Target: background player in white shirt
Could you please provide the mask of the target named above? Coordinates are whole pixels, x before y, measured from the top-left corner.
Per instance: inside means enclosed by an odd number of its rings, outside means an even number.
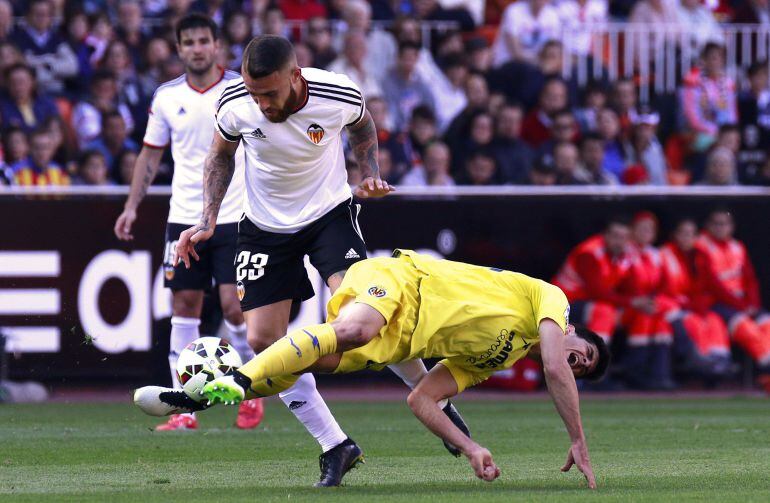
[[[216,117],[217,134],[207,156],[204,174],[204,209],[199,223],[181,234],[177,246],[177,260],[191,266],[190,256],[199,259],[195,248],[212,238],[222,202],[234,173],[233,159],[240,144],[244,147],[247,198],[244,217],[238,225],[237,288],[247,325],[249,343],[258,353],[287,332],[292,302],[305,300],[314,294],[304,266],[305,254],[333,292],[338,288],[349,265],[366,258],[365,245],[357,221],[359,206],[352,203],[352,194],[347,182],[341,135],[347,129],[350,145],[365,178],[355,190],[357,197],[381,197],[394,190],[378,176],[376,130],[359,89],[347,76],[312,68],[298,68],[292,45],[285,38],[263,35],[251,41],[243,53],[242,81],[235,81],[222,94]],[[346,472],[362,458],[362,450],[343,433],[316,390],[313,375],[305,373],[294,386],[281,395],[322,445],[320,486],[338,486]],[[390,367],[412,388],[427,372],[419,359]],[[467,428],[451,403],[443,409],[461,428]],[[446,446],[456,456],[457,448]]]
[[[217,286],[225,323],[231,340],[245,361],[254,355],[246,340],[246,328],[236,292],[234,260],[237,237],[237,223],[243,212],[244,184],[242,155],[237,161],[233,181],[223,199],[222,208],[217,218],[218,227],[212,239],[200,251],[204,259],[188,269],[173,266],[174,247],[179,233],[200,220],[203,200],[203,165],[214,131],[211,121],[221,93],[239,74],[215,66],[215,57],[218,49],[217,26],[207,17],[196,14],[181,19],[176,29],[178,52],[187,72],[178,78],[158,87],[152,101],[143,147],[136,161],[130,192],[123,211],[115,225],[115,233],[121,240],[130,240],[137,209],[156,173],[165,148],[170,144],[174,163],[174,172],[164,255],[165,284],[173,293],[169,362],[175,387],[180,388],[176,374],[177,356],[188,344],[200,336],[199,325],[205,290],[212,286],[212,277]],[[236,425],[244,429],[256,428],[263,415],[262,404],[260,399],[240,407]],[[191,414],[181,414],[173,416],[156,430],[196,429],[198,420]]]

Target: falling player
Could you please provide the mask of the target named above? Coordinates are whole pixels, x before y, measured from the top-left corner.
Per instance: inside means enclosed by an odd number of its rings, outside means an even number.
[[[473,441],[442,414],[438,402],[458,394],[528,355],[541,359],[549,392],[564,422],[571,441],[564,472],[574,464],[585,476],[590,488],[596,487],[581,421],[575,378],[601,378],[609,363],[609,352],[602,338],[595,333],[569,325],[569,306],[566,296],[557,286],[521,274],[432,258],[406,250],[397,250],[392,258],[371,258],[353,265],[327,306],[327,323],[308,326],[289,333],[233,373],[206,384],[202,390],[210,403],[236,403],[247,397],[273,395],[299,378],[296,373],[311,371],[345,373],[366,369],[380,369],[389,364],[417,358],[444,357],[408,396],[409,407],[431,432],[461,449],[478,477],[492,482],[500,473],[489,451]],[[138,390],[135,399],[145,412],[155,415],[166,414],[180,407],[203,407],[180,391],[163,393],[155,387]]]
[[[241,144],[245,155],[246,200],[245,215],[239,222],[236,262],[237,289],[246,322],[248,342],[257,353],[287,333],[291,303],[306,300],[314,295],[304,264],[306,254],[333,293],[339,287],[348,267],[366,257],[365,244],[358,223],[359,206],[353,203],[344,160],[341,135],[346,130],[352,150],[365,177],[354,193],[360,198],[384,196],[393,190],[379,177],[376,130],[360,90],[347,76],[313,68],[299,69],[291,42],[279,36],[263,36],[253,39],[244,50],[240,79],[233,81],[222,93],[216,115],[217,131],[207,157],[204,172],[204,206],[200,222],[180,235],[176,253],[189,268],[195,266],[190,257],[200,260],[194,246],[202,246],[215,235],[215,225],[234,172],[233,160]],[[318,392],[312,374],[306,374],[280,396],[322,446],[320,486],[338,486],[346,472],[362,458],[362,449],[344,434]],[[412,388],[428,373],[421,361],[415,360],[390,367]],[[445,402],[442,409],[459,427],[466,428],[452,404]],[[460,455],[454,446],[446,445],[453,454]]]
[[[211,19],[198,14],[192,14],[180,20],[176,28],[178,54],[185,66],[185,74],[158,87],[152,100],[142,149],[136,161],[130,192],[123,212],[116,221],[114,232],[120,240],[132,240],[132,225],[137,218],[137,209],[155,176],[165,148],[171,146],[174,168],[164,256],[165,286],[173,291],[169,362],[175,386],[180,387],[176,373],[177,356],[187,345],[198,337],[204,291],[212,286],[212,277],[217,286],[225,323],[230,339],[245,360],[253,356],[246,339],[246,327],[236,294],[234,261],[237,236],[237,222],[243,212],[244,179],[242,158],[238,160],[232,183],[225,197],[219,214],[216,234],[200,251],[203,259],[190,268],[173,267],[173,255],[177,235],[200,219],[203,196],[203,163],[215,129],[210,123],[220,94],[239,74],[215,66],[218,43],[217,26]],[[245,429],[257,427],[263,414],[261,401],[248,400],[240,407],[236,425]],[[191,414],[174,415],[155,430],[197,429],[197,419]]]

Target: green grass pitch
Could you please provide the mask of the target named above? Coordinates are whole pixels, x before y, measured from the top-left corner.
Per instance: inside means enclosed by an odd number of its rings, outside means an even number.
[[[257,431],[239,431],[230,426],[236,409],[219,407],[200,415],[201,431],[158,434],[150,430],[156,422],[129,404],[80,404],[0,405],[0,501],[152,502],[307,501],[561,501],[770,501],[770,400],[745,398],[700,400],[641,400],[599,399],[583,401],[583,415],[599,490],[589,493],[579,473],[559,473],[569,445],[566,433],[550,401],[461,401],[457,402],[477,439],[491,450],[503,472],[501,478],[490,484],[475,480],[466,460],[451,458],[436,439],[417,422],[403,402],[369,403],[330,402],[332,409],[347,432],[363,446],[368,463],[347,475],[346,487],[320,491],[311,487],[317,476],[317,446],[280,402],[268,401],[265,420]]]

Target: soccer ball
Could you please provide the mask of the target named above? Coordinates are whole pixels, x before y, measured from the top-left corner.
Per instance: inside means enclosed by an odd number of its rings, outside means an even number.
[[[205,384],[238,368],[242,365],[242,360],[237,352],[226,339],[215,337],[201,337],[187,345],[179,356],[176,369],[177,375],[185,393],[193,399],[200,402],[206,398],[200,393]]]

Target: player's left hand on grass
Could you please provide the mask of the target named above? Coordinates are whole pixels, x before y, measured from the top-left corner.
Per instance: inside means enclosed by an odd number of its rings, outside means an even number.
[[[583,440],[579,442],[574,442],[570,447],[565,465],[561,469],[562,472],[568,472],[574,464],[579,470],[584,474],[589,488],[596,489],[595,477],[592,468],[588,454],[587,446]]]
[[[174,264],[175,268],[181,260],[189,270],[190,266],[190,255],[197,261],[200,259],[194,247],[196,243],[210,239],[214,231],[208,227],[204,228],[201,224],[197,224],[181,233],[176,246]]]
[[[475,449],[467,453],[465,453],[477,477],[488,482],[491,482],[498,478],[501,472],[499,468],[496,465],[489,450],[477,445]]]
[[[367,177],[354,189],[354,195],[360,198],[375,198],[382,197],[395,190],[395,188],[391,186],[385,181],[379,178]]]

